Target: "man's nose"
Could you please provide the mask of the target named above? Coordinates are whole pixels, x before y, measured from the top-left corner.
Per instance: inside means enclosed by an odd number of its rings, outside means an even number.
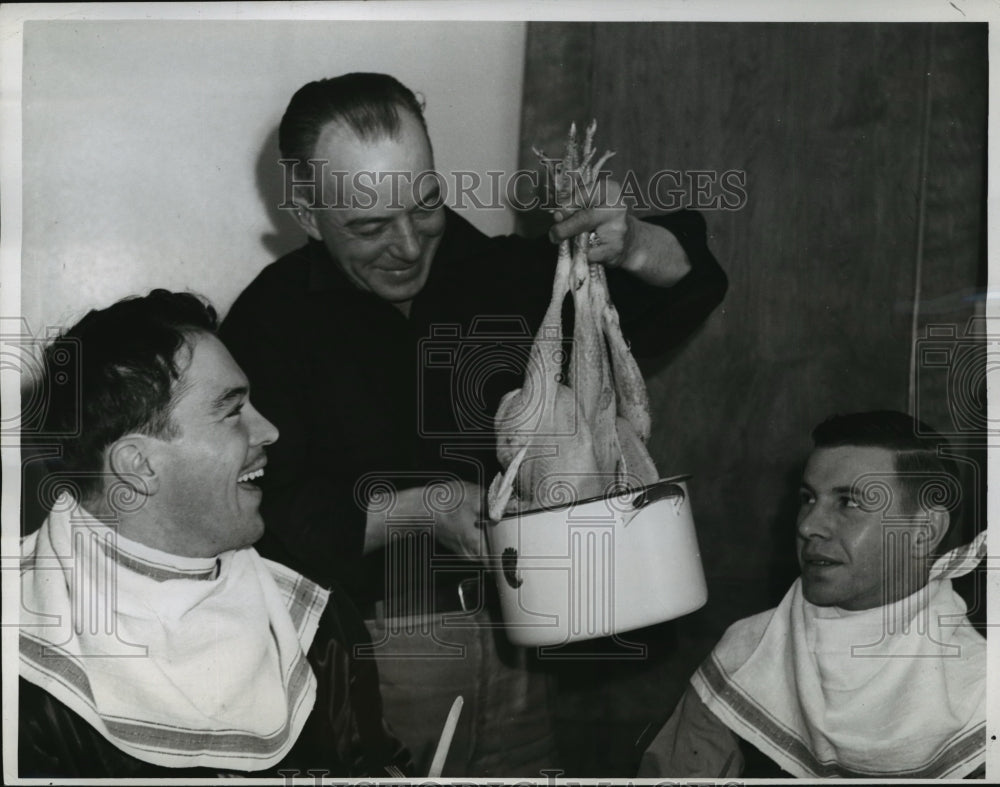
[[[818,504],[801,507],[797,521],[797,533],[801,538],[806,539],[813,537],[825,538],[829,536],[829,528],[826,515]]]
[[[246,409],[249,410],[248,416],[250,417],[250,440],[253,445],[268,445],[273,443],[278,439],[279,433],[278,429],[258,411],[249,402]]]
[[[419,236],[409,215],[404,215],[396,222],[395,231],[395,237],[391,249],[393,254],[398,258],[414,263],[419,257],[421,250]]]

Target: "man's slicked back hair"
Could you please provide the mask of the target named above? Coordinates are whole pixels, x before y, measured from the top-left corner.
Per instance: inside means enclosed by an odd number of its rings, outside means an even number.
[[[943,503],[955,519],[962,495],[961,478],[955,462],[944,455],[949,442],[929,425],[905,413],[889,410],[881,410],[842,415],[834,415],[817,425],[811,434],[816,449],[847,446],[883,448],[895,455],[895,469],[899,474],[899,486],[905,494],[907,510],[913,512],[923,503]],[[957,497],[946,493],[943,484],[949,484],[958,492]]]
[[[423,113],[423,106],[411,90],[388,74],[356,72],[307,83],[295,93],[287,107],[279,127],[279,146],[283,159],[294,160],[297,176],[306,177],[307,161],[313,157],[317,141],[324,127],[332,122],[343,123],[363,140],[397,136],[400,126],[400,110],[407,111],[417,117],[426,134],[427,129]]]

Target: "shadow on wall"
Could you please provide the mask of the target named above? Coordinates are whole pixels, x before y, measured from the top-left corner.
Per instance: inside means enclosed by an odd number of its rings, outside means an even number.
[[[281,157],[278,142],[278,129],[276,125],[266,137],[257,158],[255,168],[257,189],[271,223],[272,231],[263,233],[260,239],[262,244],[275,259],[302,245],[304,241],[304,234],[292,218],[288,209],[278,207],[285,201],[283,169],[278,162]]]

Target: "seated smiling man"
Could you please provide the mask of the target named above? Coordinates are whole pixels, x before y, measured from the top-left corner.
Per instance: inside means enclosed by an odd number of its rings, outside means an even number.
[[[62,441],[62,466],[55,483],[73,490],[60,493],[42,527],[22,540],[18,772],[21,777],[169,777],[322,772],[335,776],[402,776],[410,757],[384,726],[374,662],[354,662],[351,645],[368,641],[363,623],[338,594],[260,556],[251,546],[262,534],[261,491],[253,484],[266,468],[265,449],[279,433],[250,403],[247,378],[217,337],[215,311],[193,295],[156,291],[88,314],[45,351],[49,375],[61,368],[56,356],[78,348],[74,377],[51,390],[48,434],[73,434]]]
[[[695,675],[670,719],[643,755],[639,776],[687,777],[772,776],[880,778],[956,778],[981,774],[985,758],[986,642],[965,617],[966,605],[952,588],[951,578],[970,572],[985,552],[985,530],[973,543],[932,560],[951,524],[949,510],[938,503],[958,499],[957,485],[937,449],[944,444],[926,426],[899,412],[884,411],[832,417],[813,431],[815,446],[804,471],[797,527],[797,552],[801,573],[778,607],[734,623]]]

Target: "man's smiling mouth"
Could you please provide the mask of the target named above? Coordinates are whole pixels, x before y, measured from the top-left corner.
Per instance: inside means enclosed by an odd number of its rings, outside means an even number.
[[[806,553],[802,555],[802,562],[804,567],[823,568],[840,565],[842,561],[838,561],[821,554]]]
[[[264,474],[264,468],[261,467],[257,469],[246,473],[238,477],[237,482],[242,484],[251,482],[262,477]]]

